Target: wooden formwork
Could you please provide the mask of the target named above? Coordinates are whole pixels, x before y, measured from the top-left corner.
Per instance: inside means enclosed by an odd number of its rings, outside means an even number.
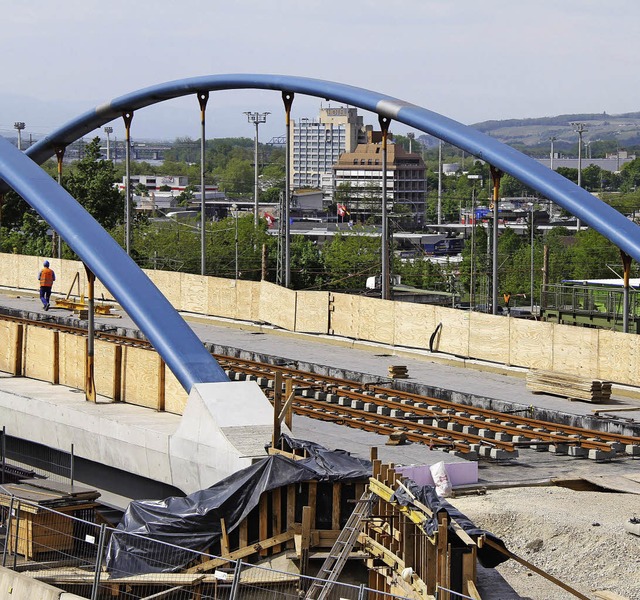
[[[386,465],[377,460],[373,460],[373,472],[369,486],[378,499],[365,530],[360,537],[361,544],[371,557],[367,562],[369,573],[369,587],[383,592],[417,598],[430,598],[436,596],[440,599],[449,600],[450,594],[445,590],[451,590],[479,599],[475,586],[476,574],[477,544],[445,510],[440,510],[436,513],[413,496],[403,482],[403,477],[394,470],[393,465]],[[407,506],[401,505],[394,497],[394,492],[401,490],[413,498]]]

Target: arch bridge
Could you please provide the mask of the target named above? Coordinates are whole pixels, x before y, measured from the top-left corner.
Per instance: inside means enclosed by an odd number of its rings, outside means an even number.
[[[196,336],[159,291],[126,253],[74,199],[38,166],[56,154],[60,161],[66,145],[115,119],[124,118],[128,136],[135,111],[157,103],[188,95],[196,95],[201,111],[202,140],[204,146],[205,112],[210,92],[244,89],[274,90],[282,94],[286,123],[288,128],[291,107],[296,94],[308,95],[351,105],[377,114],[385,137],[391,122],[396,121],[439,138],[491,164],[495,191],[502,173],[507,173],[565,209],[618,246],[623,254],[627,275],[631,257],[640,262],[640,228],[615,210],[565,178],[512,148],[467,126],[427,109],[381,93],[335,82],[293,76],[249,74],[232,74],[195,77],[163,83],[127,94],[104,103],[70,121],[22,153],[5,140],[0,138],[0,178],[18,193],[43,217],[109,290],[148,338],[187,391],[196,383],[226,381],[226,374],[204,348]]]

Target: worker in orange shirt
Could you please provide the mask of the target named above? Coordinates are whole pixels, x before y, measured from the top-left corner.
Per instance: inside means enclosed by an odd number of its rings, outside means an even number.
[[[55,281],[55,274],[53,270],[49,268],[50,266],[49,261],[45,260],[43,264],[43,267],[38,276],[40,284],[40,298],[43,304],[44,310],[48,311],[50,307],[50,299],[53,282]]]

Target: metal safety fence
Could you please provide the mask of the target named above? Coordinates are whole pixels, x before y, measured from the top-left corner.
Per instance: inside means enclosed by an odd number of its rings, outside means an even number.
[[[93,600],[116,597],[131,600],[170,598],[174,600],[251,600],[305,598],[316,578],[301,575],[295,571],[295,561],[282,561],[282,570],[218,556],[151,539],[143,535],[126,532],[95,522],[95,504],[85,502],[54,509],[14,497],[0,496],[2,556],[2,566],[82,597]],[[405,597],[373,590],[362,584],[338,582],[322,582],[323,598],[330,600],[388,600]],[[360,572],[350,575],[355,580],[366,577],[366,570],[360,565]]]

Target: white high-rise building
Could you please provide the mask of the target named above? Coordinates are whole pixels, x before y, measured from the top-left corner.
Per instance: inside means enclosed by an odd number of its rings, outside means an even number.
[[[326,196],[331,197],[332,189],[324,189],[332,179],[333,166],[344,152],[352,152],[366,137],[366,130],[372,126],[364,127],[362,117],[358,116],[356,108],[340,107],[336,108],[321,108],[318,120],[303,118],[291,123],[291,185],[293,189],[322,189]]]

